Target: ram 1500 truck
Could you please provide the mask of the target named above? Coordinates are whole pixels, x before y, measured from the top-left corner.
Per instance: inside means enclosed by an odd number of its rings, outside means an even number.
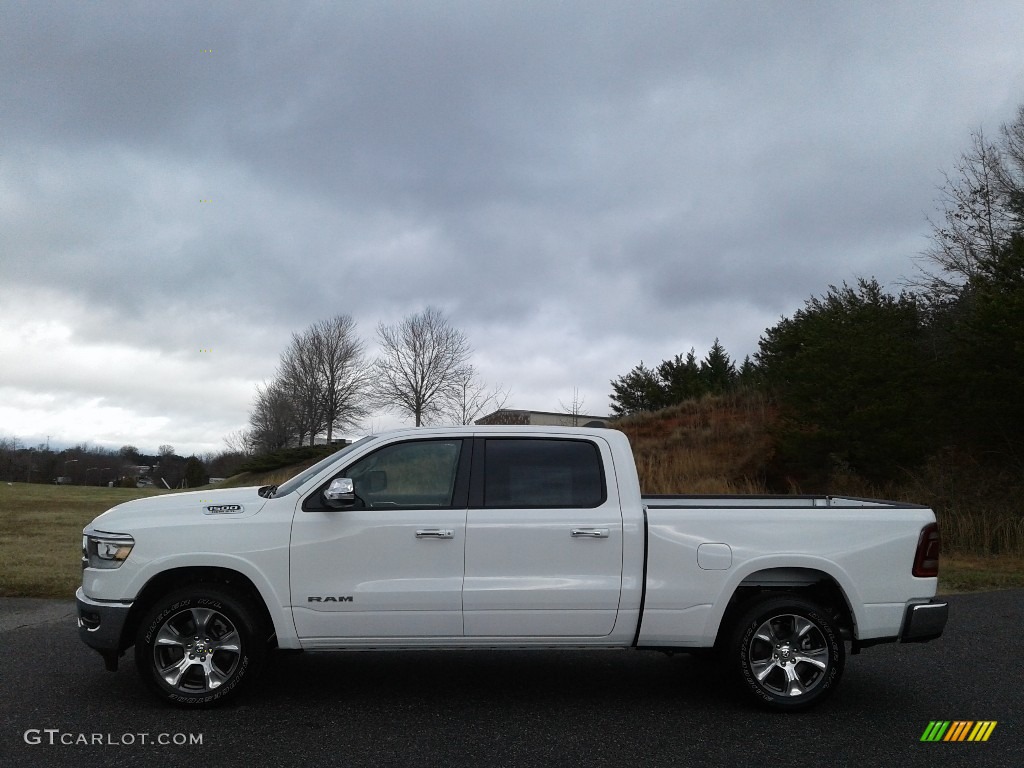
[[[77,592],[79,633],[116,670],[119,658],[131,645],[140,675],[159,697],[186,706],[213,705],[239,693],[256,675],[272,648],[307,650],[462,648],[634,648],[670,651],[712,650],[743,689],[773,709],[800,709],[819,701],[838,685],[847,651],[889,641],[926,641],[942,635],[948,604],[935,600],[940,539],[933,512],[922,506],[852,498],[776,496],[642,496],[628,438],[616,430],[532,427],[466,427],[398,430],[360,439],[279,486],[168,494],[124,503],[97,517],[83,532],[83,585]]]

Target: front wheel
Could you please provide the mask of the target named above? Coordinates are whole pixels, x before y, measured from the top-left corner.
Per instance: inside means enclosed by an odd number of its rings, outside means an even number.
[[[825,697],[839,684],[845,661],[845,644],[828,612],[817,604],[796,596],[772,596],[759,599],[738,619],[728,651],[742,686],[762,704],[772,709],[790,711],[811,707]]]
[[[238,694],[257,674],[265,659],[267,646],[261,634],[258,613],[244,597],[219,585],[198,583],[169,594],[154,604],[142,621],[135,643],[136,665],[145,682],[162,698],[175,704],[190,707],[212,706]]]

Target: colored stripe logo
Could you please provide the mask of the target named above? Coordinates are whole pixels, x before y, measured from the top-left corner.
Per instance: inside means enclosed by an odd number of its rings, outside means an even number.
[[[987,741],[997,725],[997,721],[930,721],[920,739],[923,742],[939,742]]]

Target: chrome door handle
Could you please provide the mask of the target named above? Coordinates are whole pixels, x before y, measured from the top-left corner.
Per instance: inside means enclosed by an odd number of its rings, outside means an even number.
[[[609,529],[587,528],[576,528],[571,531],[571,537],[609,538]]]
[[[454,535],[453,530],[443,529],[417,529],[415,533],[416,538],[452,539]]]

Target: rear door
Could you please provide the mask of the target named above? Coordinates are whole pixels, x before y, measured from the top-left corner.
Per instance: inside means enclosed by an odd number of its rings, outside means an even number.
[[[622,583],[622,518],[617,492],[609,486],[604,470],[611,457],[606,443],[598,439],[486,437],[475,439],[473,477],[466,528],[466,557],[463,605],[466,637],[520,637],[525,638],[602,637],[611,633],[616,620]]]

